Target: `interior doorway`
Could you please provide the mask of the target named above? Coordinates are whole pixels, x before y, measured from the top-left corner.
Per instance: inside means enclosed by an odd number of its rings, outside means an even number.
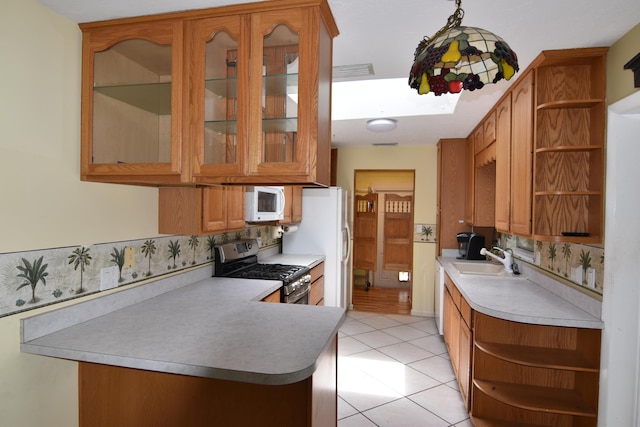
[[[354,295],[353,300],[354,309],[358,310],[405,314],[409,314],[411,309],[413,257],[414,184],[415,170],[356,170],[354,178],[355,194],[354,198],[353,273]]]

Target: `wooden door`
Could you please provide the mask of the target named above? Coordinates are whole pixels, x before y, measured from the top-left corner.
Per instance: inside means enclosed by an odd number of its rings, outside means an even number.
[[[285,224],[300,223],[302,220],[302,193],[303,187],[299,186],[284,186],[284,190],[285,202],[283,219],[279,221],[279,224]]]
[[[511,232],[518,235],[531,236],[531,230],[532,170],[533,113],[533,74],[529,73],[521,79],[512,92],[512,136],[511,159],[512,164],[511,171],[511,214],[510,222]]]
[[[353,267],[372,271],[376,271],[377,224],[378,196],[375,192],[363,196],[359,195],[355,195],[354,224],[353,247]]]
[[[384,213],[384,237],[383,260],[383,267],[386,270],[401,271],[411,271],[412,267],[413,225],[413,196],[402,196],[395,194],[385,194]]]
[[[511,94],[508,94],[506,98],[496,107],[496,166],[495,189],[495,226],[498,231],[508,233],[510,232],[510,207],[511,199],[510,195],[511,165]]]
[[[226,230],[237,230],[244,229],[245,225],[245,212],[246,208],[245,199],[245,186],[225,186],[226,198],[227,221]]]

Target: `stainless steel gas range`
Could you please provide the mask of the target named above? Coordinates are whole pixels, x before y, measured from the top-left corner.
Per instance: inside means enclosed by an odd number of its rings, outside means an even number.
[[[285,303],[308,304],[311,281],[310,270],[307,266],[278,264],[259,264],[258,259],[259,245],[255,239],[247,239],[215,245],[214,277],[222,277],[269,280],[277,280],[282,282],[280,302]]]

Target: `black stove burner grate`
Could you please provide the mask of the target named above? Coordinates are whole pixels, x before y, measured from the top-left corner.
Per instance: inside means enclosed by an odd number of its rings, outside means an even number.
[[[294,265],[272,264],[255,264],[227,274],[227,277],[272,280],[280,280],[284,281],[301,276],[305,273],[306,267]]]

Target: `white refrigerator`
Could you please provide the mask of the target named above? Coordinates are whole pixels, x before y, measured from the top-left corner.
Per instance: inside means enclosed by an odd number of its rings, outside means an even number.
[[[351,243],[351,235],[349,227],[349,211],[350,203],[347,191],[337,187],[303,189],[302,220],[295,231],[291,231],[282,235],[282,254],[315,255],[325,255],[324,270],[325,281],[324,305],[349,309],[351,305],[350,267]]]

